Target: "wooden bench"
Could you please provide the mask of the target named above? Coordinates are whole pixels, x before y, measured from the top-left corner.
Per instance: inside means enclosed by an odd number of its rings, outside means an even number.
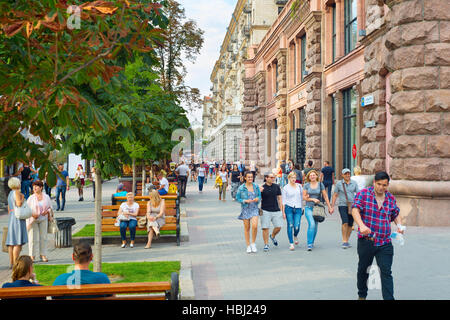
[[[159,230],[172,230],[176,231],[177,246],[180,246],[180,202],[177,195],[165,195],[160,197],[165,200],[166,211],[165,212],[165,225]],[[102,206],[102,232],[111,231],[118,231],[121,229],[114,225],[120,205],[116,204],[117,205],[110,205]],[[149,196],[135,196],[135,200],[140,206],[138,218],[146,215],[147,207],[147,203],[149,200]],[[126,197],[117,197],[117,201],[126,201]],[[148,230],[145,228],[139,228],[137,225],[136,230]]]
[[[54,286],[21,287],[9,288],[0,288],[0,299],[19,299],[27,298],[76,296],[76,299],[103,300],[178,300],[179,296],[179,273],[173,272],[171,276],[171,281],[163,282],[118,283],[108,284],[94,284],[67,286],[66,285]],[[116,295],[116,296],[88,298],[84,296],[101,295]],[[121,294],[140,294],[131,296]]]

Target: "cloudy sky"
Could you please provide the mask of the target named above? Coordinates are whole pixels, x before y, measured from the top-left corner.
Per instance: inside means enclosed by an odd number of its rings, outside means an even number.
[[[200,56],[198,56],[195,64],[187,63],[187,67],[188,73],[186,77],[186,85],[200,89],[201,96],[206,96],[210,95],[210,91],[211,83],[209,78],[216,60],[218,59],[221,45],[226,33],[226,29],[230,21],[236,4],[238,0],[178,0],[181,5],[185,8],[186,17],[196,21],[199,28],[204,31],[204,42]],[[201,122],[201,110],[192,115],[187,115],[191,123],[195,118]]]

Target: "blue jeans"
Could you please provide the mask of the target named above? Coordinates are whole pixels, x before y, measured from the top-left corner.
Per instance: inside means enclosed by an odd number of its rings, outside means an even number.
[[[309,245],[313,245],[317,234],[318,227],[318,223],[316,223],[313,217],[313,208],[311,207],[305,207],[305,216],[308,222],[307,239],[307,244]]]
[[[300,208],[293,208],[287,205],[285,205],[285,212],[287,224],[287,233],[290,244],[294,244],[294,240],[293,237],[297,237],[298,234],[300,230],[300,224],[302,213],[302,209]]]
[[[120,232],[122,241],[126,241],[126,231],[128,227],[130,231],[130,237],[131,241],[134,241],[136,232],[137,220],[131,219],[128,221],[120,221]]]
[[[66,199],[66,186],[57,186],[56,189],[56,196],[57,210],[62,209],[60,210],[64,210]],[[62,196],[62,207],[60,207],[60,193]]]
[[[158,193],[161,195],[165,195],[169,193],[163,188],[163,189],[158,190]]]
[[[30,195],[31,181],[32,180],[25,180],[21,182],[21,193],[24,194],[26,200],[27,199],[28,199]]]
[[[199,187],[199,191],[202,191],[205,177],[200,177],[199,175],[198,179]]]
[[[323,183],[325,187],[327,190],[328,198],[330,201],[331,203],[331,196],[332,188],[333,184],[332,181],[324,181]]]

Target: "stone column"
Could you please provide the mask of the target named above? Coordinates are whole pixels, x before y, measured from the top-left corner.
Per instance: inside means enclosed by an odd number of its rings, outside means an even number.
[[[336,6],[336,55],[335,60],[337,60],[343,56],[344,56],[344,1],[342,0],[335,0]]]
[[[276,107],[278,111],[277,119],[278,127],[278,136],[277,134],[278,144],[276,157],[277,161],[283,160],[287,160],[287,137],[288,133],[287,112],[287,49],[280,49],[276,57],[278,65],[278,92],[277,96],[275,100]]]

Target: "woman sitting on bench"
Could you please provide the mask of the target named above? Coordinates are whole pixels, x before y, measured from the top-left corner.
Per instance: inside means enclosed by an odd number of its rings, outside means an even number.
[[[156,190],[152,190],[150,194],[149,200],[147,203],[147,221],[148,241],[147,246],[146,244],[145,249],[150,249],[153,237],[155,235],[158,237],[160,233],[160,229],[165,223],[165,200],[161,198],[159,194]]]
[[[130,238],[131,242],[130,244],[130,248],[134,248],[135,234],[136,234],[137,218],[136,218],[139,212],[139,204],[134,201],[134,194],[130,191],[127,195],[127,201],[122,203],[119,209],[117,219],[120,223],[120,231],[122,242],[121,248],[126,248],[126,231],[128,227],[130,231]]]

